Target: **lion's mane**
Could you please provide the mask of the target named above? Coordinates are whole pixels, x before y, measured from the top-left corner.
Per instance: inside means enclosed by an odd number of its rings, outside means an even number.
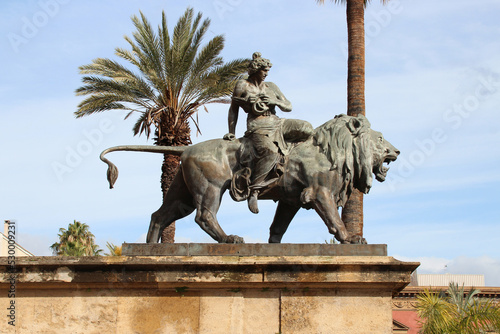
[[[341,207],[345,204],[352,191],[353,187],[355,187],[364,193],[368,193],[373,181],[372,170],[372,157],[370,141],[370,124],[366,118],[362,115],[355,117],[341,114],[317,128],[313,136],[314,143],[327,158],[331,164],[330,170],[338,173],[342,182],[339,192],[334,195],[338,206]]]

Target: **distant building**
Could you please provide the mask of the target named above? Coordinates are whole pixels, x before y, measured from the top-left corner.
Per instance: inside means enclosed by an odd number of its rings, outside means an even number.
[[[0,233],[1,244],[0,247],[0,256],[9,256],[9,228],[12,224],[9,220],[5,220],[4,225],[3,233]],[[15,256],[18,257],[30,256],[34,256],[34,255],[16,242],[14,243],[15,251]],[[17,237],[17,234],[14,234],[14,237]],[[14,230],[16,233],[18,232]]]
[[[427,287],[448,287],[451,282],[455,283],[460,286],[471,287],[485,287],[485,282],[484,275],[470,275],[448,274],[417,274],[417,279],[416,286]]]
[[[500,287],[485,287],[484,275],[467,275],[445,274],[419,274],[413,273],[411,283],[397,295],[393,299],[393,333],[410,334],[418,334],[420,326],[419,323],[420,319],[416,311],[416,296],[428,289],[439,291],[447,290],[450,283],[456,283],[460,286],[471,288],[474,287],[481,291],[477,297],[482,297],[496,299],[500,304]]]

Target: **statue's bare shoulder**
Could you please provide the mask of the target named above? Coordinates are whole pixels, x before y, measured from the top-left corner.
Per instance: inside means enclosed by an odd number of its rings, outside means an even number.
[[[265,82],[267,89],[271,91],[278,97],[284,97],[283,93],[281,91],[277,85],[275,83],[271,82]]]
[[[277,85],[275,83],[271,82],[267,82],[265,83],[268,88],[274,91],[278,90],[279,92],[279,89]]]
[[[247,93],[249,85],[248,81],[245,79],[242,79],[238,80],[235,86],[233,93],[233,97],[244,97]]]

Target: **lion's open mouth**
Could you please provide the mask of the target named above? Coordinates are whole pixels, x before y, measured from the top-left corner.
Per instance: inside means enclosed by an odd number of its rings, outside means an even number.
[[[388,154],[381,162],[379,165],[375,166],[374,175],[375,173],[376,179],[377,181],[381,182],[385,181],[387,173],[389,169],[388,165],[397,159],[397,154]]]

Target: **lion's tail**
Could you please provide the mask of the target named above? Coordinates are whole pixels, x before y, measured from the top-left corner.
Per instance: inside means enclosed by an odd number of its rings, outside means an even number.
[[[157,153],[177,155],[179,156],[183,153],[186,148],[185,146],[173,147],[175,146],[160,146],[138,145],[126,145],[120,146],[111,147],[103,151],[100,155],[100,159],[108,165],[107,175],[107,179],[109,183],[111,190],[118,177],[118,170],[116,166],[106,158],[104,156],[108,153],[116,151],[131,151],[144,152]]]

